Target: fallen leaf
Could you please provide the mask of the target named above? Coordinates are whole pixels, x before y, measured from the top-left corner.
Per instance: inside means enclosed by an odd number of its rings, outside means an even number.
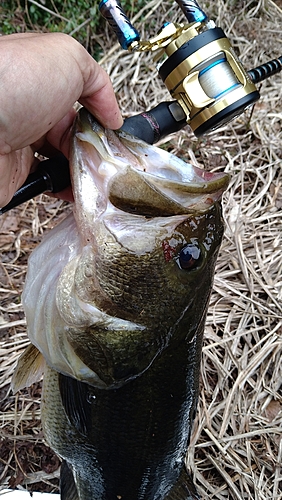
[[[271,422],[275,419],[282,408],[282,404],[278,401],[274,400],[272,400],[267,407],[265,411],[268,421]]]

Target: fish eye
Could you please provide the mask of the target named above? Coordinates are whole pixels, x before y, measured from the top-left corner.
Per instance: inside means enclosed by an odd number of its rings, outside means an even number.
[[[178,266],[182,269],[193,269],[198,266],[201,259],[201,251],[198,245],[196,244],[189,244],[182,248],[177,259]]]

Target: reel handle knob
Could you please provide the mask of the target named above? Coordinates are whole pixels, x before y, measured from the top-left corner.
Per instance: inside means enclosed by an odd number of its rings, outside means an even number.
[[[107,21],[112,29],[115,33],[122,48],[126,50],[130,49],[133,42],[138,43],[140,39],[140,36],[137,30],[133,27],[121,6],[118,0],[102,0],[99,5],[99,9],[102,15]]]
[[[200,22],[204,22],[207,20],[207,16],[202,9],[201,9],[196,0],[176,0],[177,3],[183,12],[187,19],[189,23]]]
[[[256,84],[261,82],[266,79],[278,73],[282,70],[282,55],[280,58],[274,59],[263,64],[253,69],[248,71],[249,77],[251,78],[252,82]]]

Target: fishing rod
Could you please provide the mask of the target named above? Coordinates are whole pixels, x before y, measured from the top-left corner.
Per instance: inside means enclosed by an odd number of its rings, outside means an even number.
[[[282,56],[267,62],[253,69],[246,71],[237,56],[230,42],[221,28],[217,27],[208,17],[195,0],[175,0],[189,23],[164,23],[156,36],[148,40],[141,40],[139,32],[131,23],[118,0],[101,0],[99,7],[100,11],[115,33],[122,48],[131,52],[153,52],[157,69],[173,100],[162,102],[152,109],[126,119],[121,129],[151,144],[189,124],[196,136],[200,137],[232,120],[258,101],[260,95],[255,85],[274,75],[282,70]],[[62,155],[41,162],[38,169],[27,177],[26,181],[6,206],[0,209],[0,215],[41,193],[48,191],[55,193],[64,189],[70,185],[70,180],[68,160]]]

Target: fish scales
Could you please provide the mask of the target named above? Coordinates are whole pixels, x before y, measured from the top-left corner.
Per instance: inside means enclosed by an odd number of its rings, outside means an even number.
[[[70,162],[74,196],[74,214],[51,232],[38,247],[30,259],[23,301],[32,345],[19,362],[13,383],[16,390],[44,371],[42,402],[42,422],[46,440],[64,461],[61,470],[61,500],[189,500],[200,498],[185,468],[185,457],[197,404],[203,331],[217,255],[223,232],[220,202],[221,195],[228,182],[228,177],[222,173],[211,174],[187,164],[166,152],[121,132],[106,131],[82,108],[74,126],[72,157]],[[31,367],[33,355],[35,365],[29,374],[25,374],[25,366]]]
[[[164,365],[170,361],[171,353],[167,353],[161,363],[157,363],[154,370],[147,370],[143,376],[118,389],[110,391],[96,390],[86,384],[86,402],[83,407],[83,415],[73,414],[72,408],[64,402],[70,390],[73,403],[78,407],[79,397],[73,397],[75,392],[73,379],[61,380],[64,389],[54,391],[55,383],[51,384],[52,390],[47,397],[45,388],[49,381],[47,377],[44,383],[44,397],[51,411],[43,414],[43,423],[46,436],[56,451],[70,463],[75,464],[83,458],[82,468],[73,465],[78,489],[87,490],[88,494],[81,498],[113,499],[118,497],[131,499],[166,498],[172,484],[176,483],[183,464],[183,458],[186,451],[190,422],[195,409],[197,387],[192,383],[187,387],[185,382],[187,378],[197,380],[198,374],[194,367],[199,365],[200,349],[194,343],[190,348],[190,363],[184,368],[180,358],[179,373],[172,364]],[[67,422],[58,426],[58,422],[67,406],[71,427]],[[56,380],[62,376],[53,371],[51,375]],[[59,405],[57,401],[63,392],[63,403]],[[66,436],[62,436],[62,427],[67,430]],[[180,346],[177,353],[185,348],[185,344]],[[75,457],[74,446],[79,454]],[[96,477],[99,470],[100,478]],[[65,387],[69,383],[67,391]]]

